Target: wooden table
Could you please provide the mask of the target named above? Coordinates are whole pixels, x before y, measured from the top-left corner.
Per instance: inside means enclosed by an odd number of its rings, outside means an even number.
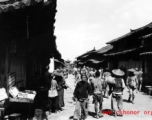
[[[27,117],[29,117],[31,112],[31,107],[34,102],[34,100],[24,99],[26,98],[9,98],[9,102],[12,103],[24,103],[22,104],[27,103],[29,103],[29,108]]]
[[[9,102],[13,102],[26,103],[34,103],[34,101],[32,100],[20,98],[9,98]]]

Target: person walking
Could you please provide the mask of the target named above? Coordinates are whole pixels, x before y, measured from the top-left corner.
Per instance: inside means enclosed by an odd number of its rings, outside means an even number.
[[[62,88],[63,88],[61,97],[61,101],[63,101],[63,105],[60,106],[63,107],[65,106],[64,99],[64,89],[70,88],[69,87],[66,83],[65,77],[64,76],[64,72],[62,71],[60,71],[61,76],[62,74],[61,84],[60,84]],[[62,109],[61,108],[61,110],[62,110]]]
[[[109,96],[109,86],[110,82],[108,81],[110,81],[111,73],[109,72],[104,72],[103,75],[104,84],[103,85],[103,96],[107,98],[108,100]],[[108,84],[108,82],[109,82],[109,83]]]
[[[121,113],[122,108],[123,110],[123,91],[125,87],[125,85],[124,81],[122,77],[124,74],[124,72],[119,69],[114,69],[115,70],[112,70],[113,75],[114,73],[115,80],[114,78],[115,82],[115,86],[114,84],[112,93],[111,102],[111,107],[115,117],[118,115],[119,116],[123,116]],[[118,111],[116,113],[116,110],[118,107]],[[117,108],[116,107],[117,104]]]
[[[107,82],[106,89],[106,93],[107,97],[106,95],[107,99],[109,95],[110,96],[112,92],[112,90],[115,84],[114,77],[112,77],[110,72],[104,72],[103,75],[103,79],[105,79],[106,84]]]
[[[91,83],[95,77],[94,73],[90,72],[89,74],[89,78],[88,79],[89,83]]]
[[[80,105],[81,113],[81,120],[85,120],[87,117],[87,112],[88,112],[86,108],[87,102],[88,101],[89,101],[90,96],[92,93],[90,84],[87,82],[88,78],[87,78],[86,74],[82,74],[81,77],[82,80],[79,82],[77,84],[73,94],[75,99],[76,99],[77,103]]]
[[[102,108],[103,96],[102,91],[103,85],[103,81],[100,77],[100,73],[98,70],[95,74],[95,79],[92,80],[91,85],[93,93],[93,100],[95,112],[96,113],[95,118],[99,119],[97,118],[102,117],[103,117],[102,112]]]
[[[139,72],[138,68],[134,68],[134,75],[135,75],[137,79],[136,86],[136,93],[140,92],[139,91],[138,87],[139,89]]]
[[[64,99],[64,89],[68,88],[68,86],[67,86],[63,77],[63,73],[58,71],[59,72],[54,73],[55,75],[55,81],[56,79],[58,86],[58,90],[57,88],[58,92],[58,95],[57,100],[58,110],[59,112],[63,110],[63,109],[61,108],[65,106]]]
[[[138,82],[137,89],[140,93],[141,91],[141,90],[143,82],[143,76],[142,67],[141,69],[137,71],[137,70],[134,72],[137,77]]]
[[[141,92],[143,81],[143,76],[142,67],[139,72],[139,77],[138,75],[139,79],[138,77],[139,81],[139,89],[138,87],[139,92]]]
[[[127,70],[129,71],[128,76],[126,82],[127,87],[129,90],[129,95],[128,102],[132,102],[134,104],[135,95],[134,91],[137,89],[138,81],[137,76],[135,74],[136,71],[132,69],[129,69],[131,70]],[[131,101],[131,99],[132,99],[132,100]]]
[[[81,76],[79,72],[80,71],[76,71],[75,73],[75,77],[74,86],[76,86],[76,85],[80,80],[81,82]]]
[[[126,85],[127,74],[127,70],[125,66],[121,66],[120,69],[121,70],[124,72],[124,76],[121,77],[124,79],[125,85]]]

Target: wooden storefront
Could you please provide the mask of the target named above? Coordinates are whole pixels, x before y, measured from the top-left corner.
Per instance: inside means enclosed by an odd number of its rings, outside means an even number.
[[[9,10],[1,13],[0,14],[0,57],[0,87],[4,87],[7,88],[7,80],[8,74],[13,73],[15,72],[16,76],[16,81],[18,89],[24,87],[28,88],[32,88],[37,81],[37,79],[41,76],[43,71],[49,63],[49,60],[52,56],[53,55],[58,58],[62,58],[60,54],[56,48],[56,38],[54,35],[54,28],[56,9],[56,0],[51,0],[47,2],[46,1],[46,5],[43,0],[38,1],[32,0],[32,4],[26,5],[26,3],[23,9],[21,6],[17,6],[20,8],[8,9]],[[10,3],[9,5],[13,7],[14,3]],[[1,9],[1,5],[0,3],[0,7]],[[4,3],[3,6],[5,5]]]

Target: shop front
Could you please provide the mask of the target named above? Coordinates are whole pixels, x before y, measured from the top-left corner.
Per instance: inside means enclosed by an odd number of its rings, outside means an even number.
[[[44,70],[49,64],[50,58],[54,55],[61,57],[60,53],[57,51],[54,33],[54,26],[56,10],[56,0],[45,1],[39,0],[40,1],[34,0],[22,0],[22,1],[6,2],[0,3],[0,45],[0,89],[2,89],[4,94],[8,96],[0,97],[0,102],[3,104],[1,105],[4,109],[4,115],[8,115],[15,113],[21,114],[26,113],[27,118],[33,114],[34,114],[35,104],[35,99],[39,93],[38,89],[41,85],[42,79],[41,80]],[[41,108],[38,105],[37,108]],[[39,91],[44,91],[42,89]]]

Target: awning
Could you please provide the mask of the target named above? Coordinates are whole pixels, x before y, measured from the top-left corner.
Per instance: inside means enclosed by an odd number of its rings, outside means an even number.
[[[152,51],[148,51],[150,52],[143,52],[139,54],[141,55],[152,55]]]
[[[87,58],[90,54],[88,54],[86,55],[81,57],[81,59]]]
[[[16,9],[25,8],[27,6],[35,5],[35,4],[43,1],[44,3],[44,5],[48,5],[48,4],[52,3],[53,0],[0,0],[0,13],[5,12],[12,11]]]
[[[85,62],[91,62],[95,64],[98,64],[104,61],[105,60],[99,61],[98,61],[94,59],[90,59]]]
[[[145,35],[139,38],[139,39],[143,38],[142,39],[148,38],[152,36],[152,33]]]
[[[54,61],[60,63],[64,65],[65,64],[57,59],[54,59]]]
[[[104,54],[104,56],[112,56],[122,54],[126,54],[126,53],[134,51],[138,49],[139,48],[132,48],[134,49],[125,50],[118,52],[111,53],[107,54]]]

